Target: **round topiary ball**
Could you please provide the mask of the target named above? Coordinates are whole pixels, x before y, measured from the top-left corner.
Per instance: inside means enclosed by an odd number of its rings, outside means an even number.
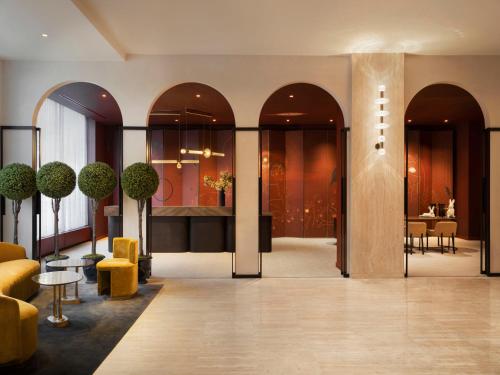
[[[113,191],[116,186],[116,176],[112,168],[108,164],[101,162],[95,162],[84,167],[80,172],[78,176],[78,186],[82,193],[89,197],[98,201],[112,194]]]
[[[37,190],[36,181],[36,174],[32,167],[25,164],[18,163],[14,163],[6,166],[0,170],[0,194],[11,200],[17,201],[21,201],[33,196]]]
[[[41,167],[36,176],[36,183],[39,191],[46,196],[53,199],[59,199],[68,196],[74,190],[76,183],[76,175],[73,169],[65,163],[59,162],[50,162]]]
[[[151,165],[139,162],[131,165],[124,170],[121,181],[121,185],[125,193],[131,198],[135,200],[141,200],[150,198],[156,191],[159,185],[159,178],[157,173]]]

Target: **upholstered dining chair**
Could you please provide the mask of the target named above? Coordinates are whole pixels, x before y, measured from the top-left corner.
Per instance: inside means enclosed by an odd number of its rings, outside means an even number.
[[[457,229],[457,222],[449,221],[440,221],[436,223],[435,228],[431,230],[431,229],[427,230],[427,237],[437,237],[438,241],[438,246],[440,246],[442,255],[444,252],[444,238],[448,238],[448,251],[450,248],[450,238],[453,252],[455,255],[456,249],[455,244],[455,240]]]
[[[97,263],[98,291],[98,295],[108,295],[112,298],[117,299],[122,299],[131,298],[137,292],[138,286],[138,240],[130,238],[113,238],[113,258],[103,260]]]
[[[424,238],[427,234],[427,224],[424,222],[408,222],[408,234],[410,241],[410,253],[413,253],[414,239],[418,238],[419,249],[423,255],[424,253]],[[427,244],[428,247],[428,241]]]

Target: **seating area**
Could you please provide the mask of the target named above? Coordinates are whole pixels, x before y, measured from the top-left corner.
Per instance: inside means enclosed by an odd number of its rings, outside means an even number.
[[[413,254],[415,239],[418,239],[418,250],[423,254],[427,251],[438,249],[443,255],[445,250],[449,251],[456,252],[455,241],[457,230],[457,221],[438,221],[432,229],[428,229],[426,222],[417,222],[409,221],[406,239],[405,249],[411,254]],[[429,238],[437,238],[438,248],[429,248]],[[445,238],[448,241],[445,247]]]
[[[70,319],[62,314],[62,304],[81,303],[78,293],[78,283],[83,277],[78,271],[81,266],[89,264],[79,259],[72,259],[56,260],[46,263],[49,272],[41,273],[41,266],[37,261],[26,259],[26,250],[21,246],[9,243],[1,242],[0,247],[0,340],[0,366],[10,366],[25,362],[36,352],[37,348],[39,319],[46,320],[55,328],[62,328],[68,326]],[[94,286],[95,294],[103,297],[108,296],[112,299],[128,299],[134,297],[138,289],[138,241],[130,238],[113,238],[113,258],[105,259],[97,263],[98,277],[98,283]],[[53,287],[52,315],[45,317],[39,317],[39,312],[36,307],[29,303],[30,299],[37,295],[41,285]],[[70,289],[75,289],[75,297],[69,297]],[[66,269],[75,267],[75,272]]]

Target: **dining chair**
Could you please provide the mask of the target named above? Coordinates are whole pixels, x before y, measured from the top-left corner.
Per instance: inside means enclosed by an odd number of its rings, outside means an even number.
[[[418,238],[419,249],[424,255],[424,238],[427,234],[427,226],[425,222],[408,222],[408,233],[410,240],[410,253],[413,254],[414,238]],[[428,241],[427,244],[428,247]]]
[[[450,248],[450,238],[453,252],[455,255],[456,249],[455,244],[455,240],[457,228],[457,222],[449,221],[440,221],[436,223],[436,224],[434,229],[427,230],[427,237],[437,237],[438,241],[438,246],[440,246],[442,255],[444,252],[444,238],[448,237],[448,251]]]

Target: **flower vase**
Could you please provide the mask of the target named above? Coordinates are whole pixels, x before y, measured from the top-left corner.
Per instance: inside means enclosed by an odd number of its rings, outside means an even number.
[[[223,190],[219,190],[218,193],[218,203],[220,207],[225,207],[225,191]]]

